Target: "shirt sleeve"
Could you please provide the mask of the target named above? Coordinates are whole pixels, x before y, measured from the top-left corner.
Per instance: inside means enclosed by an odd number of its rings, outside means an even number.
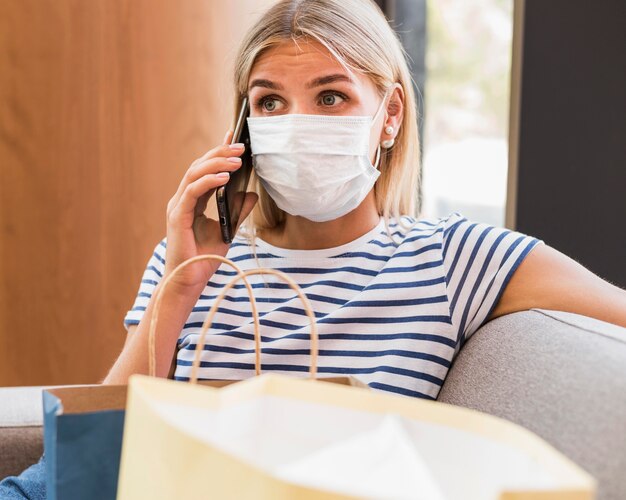
[[[165,270],[166,238],[165,238],[157,244],[148,262],[142,277],[136,298],[132,307],[126,314],[124,321],[124,326],[128,332],[129,326],[139,324],[142,318],[151,297],[156,287],[162,278]]]
[[[532,249],[543,241],[528,235],[504,228],[471,221],[458,212],[454,212],[445,219],[442,247],[443,263],[452,323],[457,333],[457,350],[461,347],[466,340],[485,323],[498,302],[514,272]]]

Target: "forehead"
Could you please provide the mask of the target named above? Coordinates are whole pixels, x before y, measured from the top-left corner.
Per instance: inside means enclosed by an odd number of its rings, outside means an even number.
[[[325,46],[316,41],[301,39],[297,40],[287,40],[266,50],[257,58],[253,65],[248,82],[248,87],[253,79],[264,78],[271,80],[299,83],[303,84],[316,76],[327,74],[343,74],[350,77],[356,85],[367,85],[371,83],[365,75],[354,71],[348,71],[328,50]]]

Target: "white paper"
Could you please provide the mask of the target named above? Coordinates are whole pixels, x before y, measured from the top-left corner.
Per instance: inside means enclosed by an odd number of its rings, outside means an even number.
[[[275,473],[277,477],[290,482],[368,499],[395,499],[444,500],[444,496],[435,482],[426,464],[414,445],[410,436],[405,430],[400,417],[390,415],[383,418],[378,426],[356,436],[321,449],[299,460],[276,469]]]
[[[377,414],[271,396],[261,396],[255,399],[217,410],[189,408],[151,400],[154,410],[172,426],[211,446],[216,447],[285,481],[322,490],[366,498],[428,499],[437,500],[497,499],[502,491],[508,489],[555,489],[563,486],[533,459],[517,449],[459,429],[397,416]]]

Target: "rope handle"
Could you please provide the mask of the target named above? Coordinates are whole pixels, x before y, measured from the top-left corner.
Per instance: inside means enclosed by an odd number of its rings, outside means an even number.
[[[190,258],[178,265],[169,276],[164,279],[157,293],[155,301],[154,310],[151,319],[149,330],[149,375],[153,377],[156,376],[156,330],[162,298],[165,290],[175,275],[190,264],[201,261],[216,260],[229,265],[238,273],[235,279],[237,279],[244,273],[233,261],[222,256],[214,254],[207,254]],[[254,320],[255,342],[256,353],[260,352],[260,333],[258,313],[256,305],[256,301],[251,287],[247,279],[243,278],[250,300]],[[256,374],[260,375],[260,359],[258,354],[255,365]],[[204,339],[203,335],[202,342],[198,345],[203,345]]]
[[[258,268],[243,272],[239,271],[239,274],[224,286],[211,308],[209,313],[203,325],[199,340],[196,345],[195,354],[193,362],[190,383],[197,384],[201,353],[204,347],[205,336],[212,323],[218,307],[228,291],[242,278],[247,286],[252,297],[251,287],[247,284],[246,276],[264,274],[272,274],[284,280],[297,294],[304,306],[306,313],[310,320],[311,326],[311,331],[310,335],[311,343],[310,356],[311,354],[310,378],[315,379],[317,374],[318,338],[316,320],[309,300],[294,280],[284,273],[277,270],[266,268]],[[255,367],[257,367],[257,375],[259,375],[260,359],[261,352],[260,347],[260,337],[256,305],[252,307],[255,315]]]

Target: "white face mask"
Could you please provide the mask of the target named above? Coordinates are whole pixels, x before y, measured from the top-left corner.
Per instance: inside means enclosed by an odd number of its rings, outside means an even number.
[[[380,156],[380,145],[377,151],[376,166],[372,165],[369,157],[371,129],[383,107],[387,93],[374,116],[339,116],[290,114],[268,117],[248,117],[248,122],[254,168],[262,184],[279,208],[292,215],[302,216],[312,221],[321,222],[337,219],[358,207],[369,192],[380,174],[377,168]]]

